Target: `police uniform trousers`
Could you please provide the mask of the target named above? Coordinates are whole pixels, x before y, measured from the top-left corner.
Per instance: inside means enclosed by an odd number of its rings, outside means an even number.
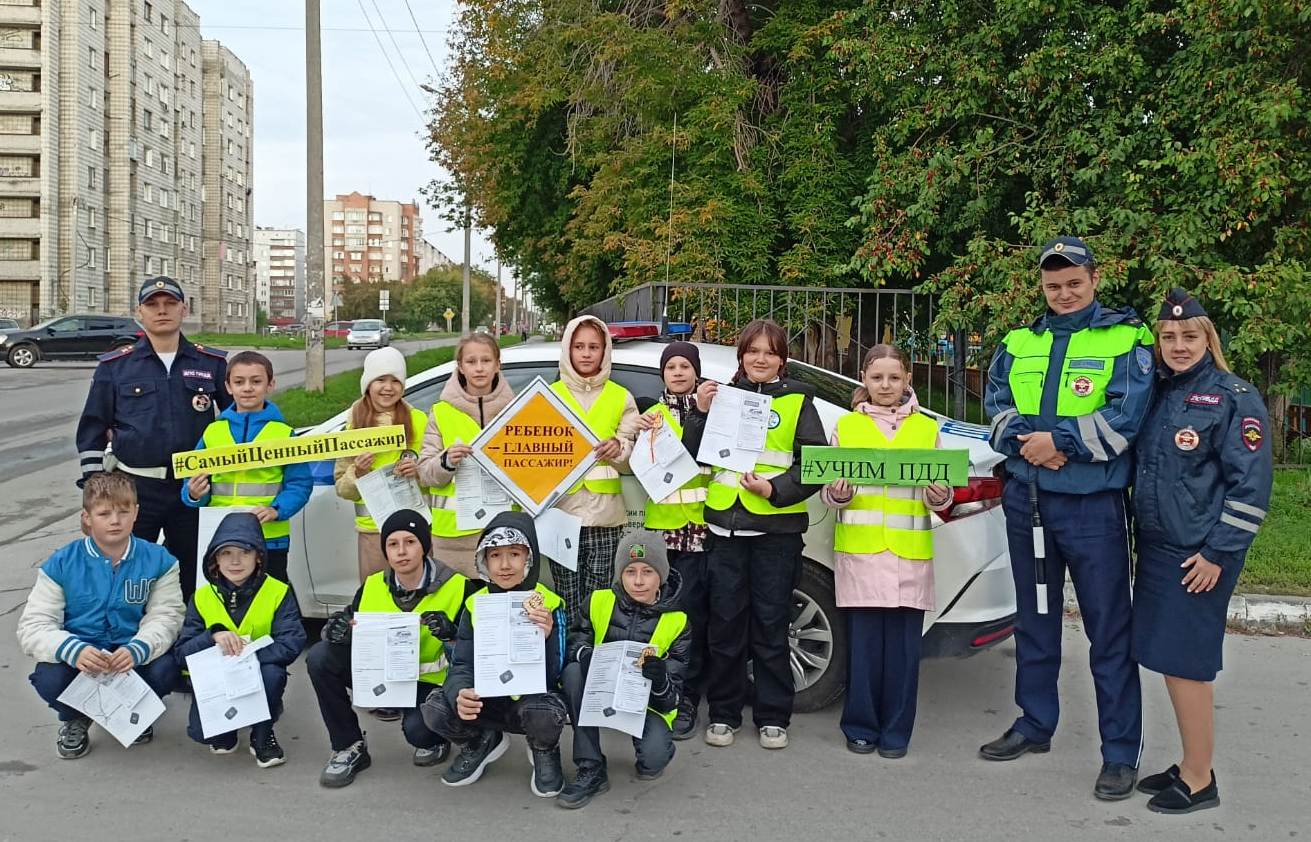
[[[334,752],[345,750],[364,737],[348,691],[352,683],[350,643],[335,645],[319,640],[310,648],[306,658],[307,670],[316,695],[324,723],[329,733],[331,747]],[[419,705],[432,693],[440,694],[441,686],[419,680],[417,684],[415,707],[404,708],[401,725],[405,741],[416,748],[433,749],[441,745],[444,739],[427,727],[419,711]]]
[[[564,700],[556,693],[533,694],[519,697],[491,697],[482,699],[483,708],[475,720],[463,720],[445,692],[437,692],[430,695],[420,708],[428,727],[453,743],[463,745],[470,743],[489,731],[523,734],[530,748],[543,751],[556,748],[567,717],[567,709]]]
[[[1132,616],[1129,561],[1124,491],[1111,490],[1084,495],[1038,491],[1039,509],[1045,533],[1048,614],[1037,614],[1031,517],[1027,482],[1011,479],[1006,484],[1003,500],[1017,604],[1015,701],[1022,711],[1013,728],[1031,741],[1046,742],[1054,735],[1059,717],[1058,678],[1062,653],[1063,587],[1067,568],[1075,589],[1085,633],[1090,643],[1090,664],[1095,688],[1103,761],[1137,766],[1141,749],[1142,721],[1139,673],[1131,654]]]
[[[1199,681],[1213,681],[1222,667],[1222,648],[1229,602],[1245,560],[1245,553],[1234,561],[1226,561],[1215,587],[1207,592],[1189,593],[1182,581],[1188,571],[1180,564],[1199,550],[1171,546],[1158,538],[1140,536],[1136,544],[1138,559],[1134,585],[1133,626],[1133,656],[1141,666],[1164,675]]]
[[[132,531],[135,536],[152,543],[157,542],[162,531],[164,535],[164,546],[179,562],[180,581],[184,602],[189,603],[195,588],[196,576],[196,546],[198,538],[198,509],[186,506],[181,499],[181,487],[184,480],[147,478],[129,474],[134,482],[138,496],[139,512]]]
[[[682,579],[679,597],[681,608],[687,616],[687,628],[689,636],[688,661],[684,676],[683,697],[693,709],[698,705],[705,691],[705,675],[708,656],[706,638],[709,615],[707,553],[703,551],[679,552],[670,559],[671,567],[679,572]]]
[[[604,764],[606,760],[601,748],[600,728],[593,726],[578,726],[587,675],[587,671],[582,664],[577,662],[567,665],[562,675],[562,682],[570,707],[571,720],[574,724],[573,757],[576,766],[595,764]],[[636,758],[637,771],[642,774],[657,774],[673,759],[675,751],[672,729],[666,721],[654,712],[647,710],[642,737],[632,737]]]
[[[847,687],[840,727],[848,740],[864,740],[885,749],[900,749],[908,747],[916,715],[924,610],[906,607],[844,608],[848,624],[848,662]]]
[[[270,719],[251,726],[251,741],[256,743],[259,737],[271,730],[273,725],[279,718],[283,709],[283,697],[288,679],[287,669],[281,665],[263,662],[260,666],[261,676],[270,713]],[[193,695],[188,718],[187,735],[196,742],[220,748],[231,748],[236,746],[238,741],[238,731],[232,731],[206,738],[203,733],[198,704]]]
[[[62,662],[38,662],[28,679],[38,694],[58,715],[59,721],[70,721],[84,716],[84,714],[58,701],[58,698],[77,677],[79,670]],[[174,687],[178,676],[175,659],[166,654],[148,663],[134,668],[136,672],[155,693],[162,698],[168,695]]]

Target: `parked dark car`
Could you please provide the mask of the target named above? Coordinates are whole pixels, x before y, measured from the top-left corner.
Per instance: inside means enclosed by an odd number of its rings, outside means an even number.
[[[0,353],[10,367],[29,368],[40,360],[92,359],[113,349],[134,344],[143,333],[137,322],[131,318],[90,314],[55,317],[27,329],[0,331]]]
[[[19,330],[21,329],[21,325],[17,320],[9,318],[0,318],[0,330],[5,332]]]

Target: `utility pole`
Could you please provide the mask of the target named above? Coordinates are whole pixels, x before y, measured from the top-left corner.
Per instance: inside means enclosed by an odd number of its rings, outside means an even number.
[[[517,266],[514,273],[514,292],[511,301],[511,330],[517,333],[520,327],[519,322],[519,290],[520,280]]]
[[[501,283],[502,279],[502,263],[498,254],[497,261],[497,270],[495,292],[495,313],[493,327],[493,335],[499,338],[502,319],[502,287]]]
[[[470,334],[471,260],[471,210],[466,199],[465,210],[463,280],[463,291],[461,321],[461,335],[466,336]]]
[[[306,56],[307,202],[307,300],[318,303],[320,310],[307,312],[305,389],[310,392],[322,392],[324,387],[325,359],[323,333],[323,316],[326,312],[327,294],[325,287],[325,256],[323,242],[323,132],[320,9],[320,0],[305,0],[306,36],[305,52]]]

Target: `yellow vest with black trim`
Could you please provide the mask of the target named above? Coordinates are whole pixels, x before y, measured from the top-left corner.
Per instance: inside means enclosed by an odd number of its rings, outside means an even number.
[[[888,550],[905,559],[927,561],[933,558],[933,543],[930,511],[924,502],[919,487],[865,485],[853,487],[854,493],[851,504],[839,510],[834,532],[834,551],[856,554],[873,554]],[[837,440],[841,447],[935,449],[939,430],[937,423],[922,413],[913,413],[905,419],[890,442],[874,420],[859,412],[852,412],[840,417],[837,426]]]
[[[764,448],[753,469],[759,477],[766,479],[785,474],[793,464],[796,431],[805,396],[799,392],[775,397],[771,403],[771,413],[778,416],[778,423],[767,430]],[[717,511],[729,510],[738,499],[749,513],[760,515],[769,515],[802,513],[806,511],[806,501],[802,501],[786,507],[775,507],[765,498],[741,487],[742,473],[715,467],[707,493],[706,506]]]
[[[677,530],[689,524],[705,525],[704,510],[710,474],[709,466],[700,466],[697,475],[661,501],[647,499],[644,526],[654,530]],[[675,436],[681,440],[683,428],[665,404],[658,403],[652,408],[661,414]]]
[[[453,478],[447,484],[431,489],[429,496],[432,516],[432,534],[442,537],[453,538],[476,534],[480,529],[460,530],[457,526],[455,506],[456,486]],[[445,401],[440,401],[433,406],[432,415],[440,433],[443,444],[448,447],[458,441],[468,445],[482,432],[478,423],[467,414]]]
[[[594,633],[594,645],[599,646],[604,643],[616,601],[616,595],[612,589],[595,590],[589,597],[589,617]],[[667,611],[660,616],[649,643],[656,650],[659,657],[665,657],[675,641],[687,626],[687,614],[681,611]],[[661,717],[671,729],[678,712],[676,708],[670,711],[659,711],[652,708],[647,709]]]
[[[436,639],[421,621],[419,627],[419,681],[439,685],[444,684],[448,666],[442,641]],[[441,612],[453,621],[458,615],[467,580],[462,574],[455,574],[436,591],[423,597],[409,613],[421,614],[432,611]],[[405,613],[397,606],[384,577],[387,573],[383,571],[372,574],[366,578],[357,612],[374,613]]]
[[[282,487],[283,466],[272,466],[211,475],[210,506],[218,507],[237,506],[270,506]],[[233,446],[237,443],[232,435],[229,419],[221,418],[208,425],[202,437],[206,449],[210,449]],[[267,421],[252,441],[261,443],[291,438],[294,429],[281,421]],[[260,525],[265,539],[285,538],[290,536],[290,520],[274,520]]]
[[[585,411],[564,382],[558,379],[550,387],[586,424],[593,434],[601,440],[615,437],[630,395],[626,389],[613,381],[607,380],[589,409]],[[583,487],[595,494],[620,494],[622,490],[619,471],[609,463],[598,460],[582,479],[567,492],[573,494]]]
[[[411,407],[410,426],[412,433],[408,440],[414,443],[411,448],[418,453],[427,424],[426,413]],[[362,500],[354,504],[357,532],[376,533],[380,531],[379,526],[370,515],[367,507]],[[374,453],[371,472],[381,469],[398,461],[402,450]],[[425,497],[429,497],[429,490],[421,486],[420,491]]]
[[[195,607],[207,629],[219,625],[250,641],[270,635],[276,612],[288,591],[287,584],[271,576],[265,576],[264,580],[250,603],[240,624],[234,623],[216,587],[211,585],[197,590],[194,595]]]
[[[1137,343],[1149,347],[1154,343],[1152,331],[1144,325],[1117,324],[1104,327],[1086,328],[1071,334],[1060,374],[1056,412],[1058,417],[1079,417],[1089,415],[1105,405],[1107,387],[1112,377],[1116,358],[1129,354]],[[1032,416],[1041,414],[1041,401],[1053,343],[1053,333],[1049,330],[1039,333],[1027,327],[1011,331],[1004,340],[1004,345],[1013,358],[1008,380],[1015,406],[1019,414]]]

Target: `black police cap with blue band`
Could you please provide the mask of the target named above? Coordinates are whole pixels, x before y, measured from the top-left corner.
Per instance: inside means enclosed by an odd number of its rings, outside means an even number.
[[[143,303],[154,294],[159,293],[167,294],[180,301],[185,301],[185,296],[178,282],[166,276],[145,279],[139,290],[138,297],[138,304]]]
[[[1061,236],[1047,242],[1041,249],[1039,263],[1040,267],[1046,264],[1049,259],[1058,258],[1071,265],[1078,266],[1090,265],[1094,263],[1094,258],[1092,250],[1082,239],[1072,236]]]
[[[1161,307],[1158,317],[1158,321],[1173,320],[1183,320],[1198,317],[1204,317],[1208,315],[1200,303],[1187,291],[1181,288],[1174,288],[1167,295]]]

